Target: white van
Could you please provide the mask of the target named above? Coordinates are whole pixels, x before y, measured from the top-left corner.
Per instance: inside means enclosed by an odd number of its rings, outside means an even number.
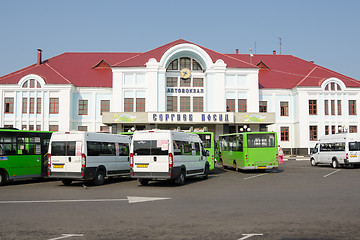
[[[94,185],[100,185],[104,183],[106,177],[112,177],[124,175],[130,175],[129,151],[130,140],[129,136],[101,133],[80,132],[76,131],[72,132],[57,132],[53,133],[50,141],[49,148],[48,177],[61,179],[64,185],[70,185],[73,180],[92,180]]]
[[[360,167],[360,134],[356,133],[339,133],[341,134],[328,135],[322,136],[311,152],[310,163],[313,167],[319,164],[330,164],[333,168],[337,168],[342,165],[351,165],[355,167]]]
[[[208,152],[205,152],[201,140],[198,135],[194,134],[169,130],[146,130],[142,131],[135,131],[133,135],[130,153],[130,160],[131,178],[138,178],[141,185],[147,185],[149,180],[168,179],[174,179],[177,184],[182,185],[185,183],[185,177],[192,176],[202,175],[207,178],[209,170],[209,164],[207,160]]]

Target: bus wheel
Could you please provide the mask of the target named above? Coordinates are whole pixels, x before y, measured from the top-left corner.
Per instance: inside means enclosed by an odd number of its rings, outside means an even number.
[[[175,181],[176,184],[180,186],[185,184],[185,171],[183,170],[181,170],[181,172],[179,176]]]
[[[70,179],[63,179],[61,180],[63,184],[63,185],[68,186],[70,186],[72,184],[72,180]]]
[[[332,167],[334,168],[338,168],[339,166],[339,164],[337,160],[335,159],[333,159],[332,162]]]
[[[0,186],[4,183],[5,179],[4,175],[1,171],[0,173]]]
[[[140,178],[139,181],[142,186],[144,186],[148,185],[149,181],[148,179],[144,179]]]
[[[314,158],[313,157],[310,161],[311,166],[317,166],[317,164]]]
[[[96,175],[94,179],[93,180],[93,184],[97,186],[99,186],[103,184],[104,184],[105,180],[105,172],[102,170],[98,170],[96,173]]]

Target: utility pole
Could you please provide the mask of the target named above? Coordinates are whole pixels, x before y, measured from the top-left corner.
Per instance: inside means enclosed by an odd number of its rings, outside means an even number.
[[[281,56],[282,52],[282,39],[283,38],[279,37],[279,42],[280,52],[279,50]]]

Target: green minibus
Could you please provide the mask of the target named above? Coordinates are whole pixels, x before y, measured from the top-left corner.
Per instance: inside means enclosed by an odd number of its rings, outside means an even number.
[[[47,157],[48,147],[52,132],[19,130],[13,129],[0,129],[0,185],[7,181],[19,179],[42,177],[47,176]]]
[[[224,167],[232,167],[238,170],[270,169],[278,167],[278,157],[277,136],[276,132],[246,132],[242,133],[226,134],[220,136],[219,140],[220,156],[220,164]]]

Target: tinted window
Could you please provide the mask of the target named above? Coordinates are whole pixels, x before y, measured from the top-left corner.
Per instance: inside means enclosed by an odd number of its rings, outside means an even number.
[[[54,156],[75,156],[75,150],[76,142],[74,141],[60,141],[58,142],[52,142],[51,147],[51,155]]]
[[[349,151],[360,151],[360,142],[349,142]]]
[[[168,140],[137,140],[139,141],[134,141],[134,154],[135,156],[140,155],[168,155]]]

